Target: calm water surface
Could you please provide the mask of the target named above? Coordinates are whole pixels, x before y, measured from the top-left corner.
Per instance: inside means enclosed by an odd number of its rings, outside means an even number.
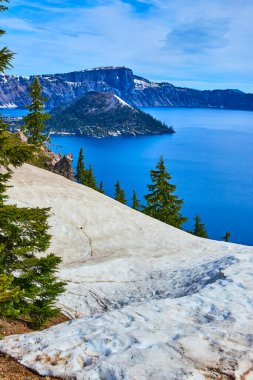
[[[52,137],[53,149],[63,153],[72,152],[76,161],[80,147],[84,147],[86,164],[91,163],[98,181],[102,180],[107,194],[113,197],[115,181],[119,180],[126,193],[128,200],[132,197],[132,189],[136,189],[138,198],[143,199],[143,195],[147,193],[146,184],[150,182],[149,170],[154,168],[160,155],[164,156],[167,168],[173,178],[173,183],[177,185],[177,194],[184,199],[183,213],[190,219],[183,227],[187,229],[192,228],[194,215],[198,213],[205,224],[210,238],[220,239],[227,231],[231,231],[231,241],[239,243],[253,245],[253,112],[205,109],[163,108],[150,108],[144,110],[175,128],[176,134],[172,135],[141,137],[121,137],[101,139],[95,139],[83,137],[64,137],[56,136]]]
[[[13,117],[24,116],[29,112],[25,109],[17,109],[19,108],[7,109],[1,108],[0,111],[1,116],[9,116]]]

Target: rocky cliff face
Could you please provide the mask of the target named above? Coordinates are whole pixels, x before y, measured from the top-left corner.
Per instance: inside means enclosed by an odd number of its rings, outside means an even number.
[[[132,71],[128,68],[122,67],[106,67],[63,74],[45,75],[40,76],[40,80],[43,87],[44,96],[48,97],[47,107],[52,108],[61,104],[65,104],[74,100],[89,91],[104,92],[112,92],[119,96],[131,105],[142,107],[154,107],[158,106],[175,107],[188,107],[219,108],[253,110],[253,94],[247,94],[237,90],[224,90],[202,91],[192,89],[176,87],[168,83],[155,83],[134,75]],[[0,107],[7,107],[16,106],[23,109],[29,102],[28,87],[35,78],[32,76],[28,77],[0,75]]]
[[[49,170],[66,178],[72,180],[70,181],[75,181],[74,172],[72,165],[73,163],[73,155],[70,153],[63,156],[52,153],[51,156],[52,159],[47,162],[47,166],[48,170]]]

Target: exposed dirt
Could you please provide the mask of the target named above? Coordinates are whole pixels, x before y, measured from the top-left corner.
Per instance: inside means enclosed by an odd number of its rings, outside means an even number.
[[[0,354],[0,380],[36,380],[40,379],[49,380],[53,380],[56,378],[47,377],[43,377],[36,374],[32,372],[16,362],[14,360],[7,356]],[[12,320],[0,318],[0,337],[16,334],[28,333],[33,331],[28,325],[25,321],[19,320]],[[66,321],[69,319],[67,317],[61,314],[59,317],[52,319],[47,323],[46,328]]]

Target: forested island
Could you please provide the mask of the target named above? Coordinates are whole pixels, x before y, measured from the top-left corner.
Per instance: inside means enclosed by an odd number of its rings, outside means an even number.
[[[52,110],[47,125],[52,133],[71,133],[77,135],[84,135],[92,137],[100,137],[125,135],[149,135],[170,134],[174,133],[173,128],[168,126],[146,113],[131,106],[114,94],[110,92],[101,93],[92,91],[87,93],[83,96],[70,104],[60,106]]]

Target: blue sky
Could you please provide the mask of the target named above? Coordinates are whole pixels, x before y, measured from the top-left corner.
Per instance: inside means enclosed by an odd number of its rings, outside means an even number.
[[[1,41],[6,44],[16,53],[14,67],[9,73],[24,75],[73,71],[100,66],[126,66],[132,68],[135,74],[157,81],[168,81],[176,85],[203,89],[222,88],[236,88],[253,93],[253,51],[252,47],[253,25],[253,0],[91,0],[11,0],[9,11],[1,14],[1,26],[9,32]]]

